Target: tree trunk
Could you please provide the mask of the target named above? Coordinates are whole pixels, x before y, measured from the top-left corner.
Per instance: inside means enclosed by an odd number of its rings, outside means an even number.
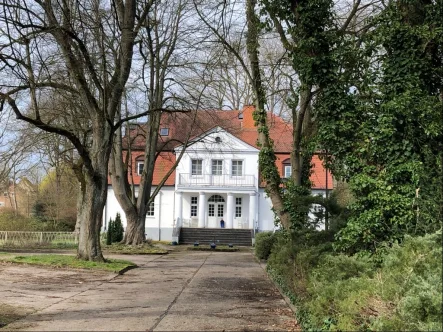
[[[251,82],[255,96],[256,111],[254,113],[254,117],[258,132],[258,139],[260,146],[259,165],[261,174],[266,183],[266,192],[270,198],[276,215],[284,229],[288,229],[292,226],[290,216],[285,210],[281,187],[280,186],[281,182],[279,173],[275,163],[276,159],[269,133],[269,128],[267,122],[267,114],[265,109],[266,95],[261,80],[260,65],[258,53],[259,53],[258,32],[259,21],[255,12],[256,0],[248,0],[246,3],[246,11],[248,32],[247,35],[247,51],[251,67]]]
[[[103,216],[103,212],[107,196],[107,177],[103,174],[97,174],[93,177],[86,175],[85,179],[85,184],[81,192],[81,202],[79,215],[80,221],[80,229],[78,250],[77,254],[77,258],[85,260],[104,262],[105,261],[101,251],[100,238],[100,232]]]
[[[292,175],[292,179],[295,185],[302,186],[303,158],[301,147],[302,145],[302,139],[306,134],[307,126],[310,124],[305,122],[305,117],[308,117],[309,107],[312,97],[311,86],[309,85],[302,84],[300,91],[300,108],[297,113],[297,111],[293,109],[293,150],[291,154]]]
[[[127,226],[124,241],[126,245],[137,245],[143,243],[145,240],[145,221],[144,221],[146,214],[128,213],[125,212],[127,221]]]

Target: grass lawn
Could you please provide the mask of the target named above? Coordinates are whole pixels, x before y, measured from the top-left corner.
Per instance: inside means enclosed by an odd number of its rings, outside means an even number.
[[[0,262],[35,265],[47,266],[59,268],[89,269],[101,270],[118,273],[123,270],[133,267],[137,265],[129,261],[124,260],[108,259],[106,263],[78,260],[75,256],[50,254],[48,255],[36,255],[22,256],[4,257],[0,257]]]
[[[102,249],[104,253],[135,255],[142,255],[157,254],[159,255],[164,254],[168,254],[168,251],[148,244],[143,244],[135,246],[130,246],[122,244],[117,243],[110,245],[102,245]]]

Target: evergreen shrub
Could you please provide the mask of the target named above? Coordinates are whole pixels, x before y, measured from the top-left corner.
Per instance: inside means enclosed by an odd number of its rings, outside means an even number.
[[[271,254],[271,250],[275,243],[277,238],[274,232],[261,232],[256,234],[255,239],[255,254],[257,258],[267,260],[270,254]]]
[[[120,214],[118,212],[114,220],[111,218],[109,222],[108,229],[106,235],[106,245],[111,245],[112,243],[121,242],[123,239],[124,231],[122,223]]]
[[[406,237],[403,243],[394,245],[383,252],[381,264],[371,256],[338,254],[332,252],[329,245],[321,244],[303,247],[295,238],[287,238],[285,243],[281,239],[275,244],[267,263],[268,272],[297,306],[297,318],[304,329],[353,331],[364,330],[415,331],[442,331],[442,267],[441,230],[439,232],[421,237]]]
[[[123,227],[120,214],[118,213],[117,212],[116,217],[113,223],[112,234],[112,243],[117,242],[121,242],[123,239],[124,230]]]

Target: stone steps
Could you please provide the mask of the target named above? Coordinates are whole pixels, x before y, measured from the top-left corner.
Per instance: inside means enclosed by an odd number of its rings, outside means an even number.
[[[201,228],[181,228],[180,234],[179,244],[193,244],[197,241],[202,245],[206,245],[211,243],[215,241],[216,245],[226,245],[231,243],[235,246],[252,246],[252,230],[246,229],[222,229],[216,228],[212,229],[208,228],[205,229]]]

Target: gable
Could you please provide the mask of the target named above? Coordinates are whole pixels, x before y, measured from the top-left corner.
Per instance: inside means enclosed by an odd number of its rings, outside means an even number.
[[[238,153],[258,153],[259,150],[238,138],[220,127],[216,127],[211,130],[191,140],[191,145],[186,148],[186,152],[194,152],[229,153],[229,152]],[[179,153],[182,150],[183,146],[175,147],[175,151]]]

